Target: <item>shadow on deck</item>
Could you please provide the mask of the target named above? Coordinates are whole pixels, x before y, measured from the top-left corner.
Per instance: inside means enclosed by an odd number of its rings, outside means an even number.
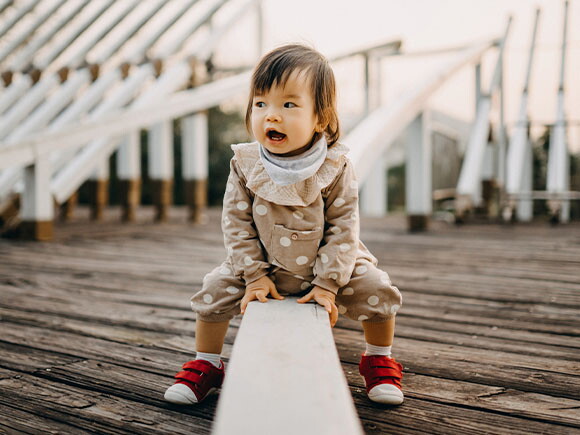
[[[357,365],[364,346],[360,325],[342,317],[334,331],[336,343],[358,412],[367,433],[580,433],[580,227],[578,223],[554,228],[543,224],[503,227],[495,225],[469,225],[457,228],[435,223],[429,233],[408,235],[402,217],[362,220],[362,238],[403,293],[404,305],[399,314],[394,353],[404,365],[406,402],[398,408],[387,408],[372,404],[366,398]],[[91,224],[83,217],[55,228],[56,240],[50,243],[27,243],[0,239],[0,432],[209,433],[217,402],[216,395],[194,409],[182,409],[163,402],[162,394],[181,364],[193,356],[193,316],[189,309],[189,298],[207,272],[225,257],[217,209],[210,210],[208,225],[185,225],[183,210],[174,209],[178,217],[165,225],[151,225],[148,210],[142,210],[141,223],[130,225],[116,223],[116,210],[109,210],[110,218],[105,223]],[[224,353],[228,357],[240,321],[236,319],[229,330]]]

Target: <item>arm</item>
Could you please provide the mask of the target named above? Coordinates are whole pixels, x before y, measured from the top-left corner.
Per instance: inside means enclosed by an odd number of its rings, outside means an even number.
[[[252,210],[253,197],[245,186],[245,181],[240,171],[237,167],[233,158],[230,162],[230,172],[223,201],[222,230],[224,237],[224,243],[228,253],[228,257],[233,267],[235,275],[242,277],[247,285],[266,275],[270,266],[265,260],[263,250],[254,224]]]
[[[350,280],[356,260],[359,244],[358,195],[358,186],[351,162],[347,158],[342,172],[337,178],[327,189],[328,194],[325,201],[325,229],[324,238],[318,252],[314,268],[315,277],[312,284],[331,292],[337,294],[339,288],[345,286]]]

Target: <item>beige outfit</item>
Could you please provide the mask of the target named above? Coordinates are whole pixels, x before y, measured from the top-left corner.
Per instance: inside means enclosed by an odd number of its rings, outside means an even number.
[[[259,156],[258,142],[232,145],[235,154],[230,163],[230,173],[223,202],[222,229],[228,256],[224,262],[204,277],[202,289],[191,298],[192,309],[201,320],[213,322],[229,320],[240,312],[239,306],[247,285],[266,274],[274,281],[280,294],[304,294],[315,285],[335,293],[339,312],[352,319],[382,322],[393,316],[401,306],[402,300],[399,290],[393,286],[387,273],[377,268],[377,260],[359,239],[358,187],[351,161],[345,156],[349,149],[338,142],[329,148],[324,162],[315,174],[306,180],[287,186],[280,186],[274,183],[264,168]]]

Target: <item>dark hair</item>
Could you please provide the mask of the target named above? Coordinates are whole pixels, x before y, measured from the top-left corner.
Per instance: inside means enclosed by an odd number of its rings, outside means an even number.
[[[251,117],[254,97],[270,90],[272,86],[284,86],[291,74],[295,71],[303,71],[310,79],[312,96],[314,101],[314,110],[325,131],[328,146],[332,145],[338,140],[340,133],[339,123],[336,105],[336,87],[334,74],[326,58],[316,50],[300,44],[290,44],[279,47],[264,55],[256,67],[251,80],[249,100],[246,112],[246,127],[251,133]],[[317,141],[322,133],[316,133],[313,142]]]

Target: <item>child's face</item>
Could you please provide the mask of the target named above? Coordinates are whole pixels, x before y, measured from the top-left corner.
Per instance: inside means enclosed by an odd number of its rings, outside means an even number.
[[[270,152],[289,156],[299,154],[308,148],[315,131],[322,131],[318,128],[318,118],[315,114],[313,98],[311,94],[310,80],[307,75],[299,71],[294,71],[289,77],[284,87],[274,86],[262,95],[256,95],[253,100],[253,106],[251,116],[252,131],[256,139]]]

